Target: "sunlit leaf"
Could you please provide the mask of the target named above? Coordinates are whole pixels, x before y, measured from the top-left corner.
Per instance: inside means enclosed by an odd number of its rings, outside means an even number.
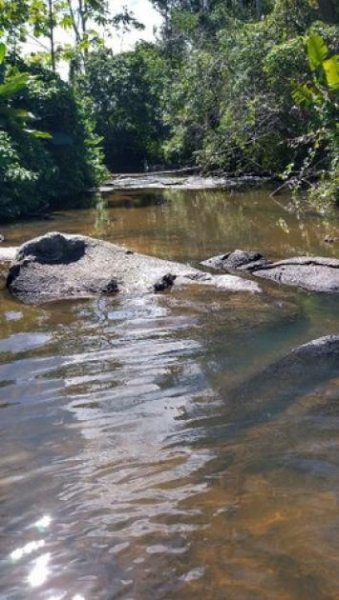
[[[30,136],[34,138],[41,139],[52,139],[52,135],[47,132],[41,131],[39,130],[25,129],[26,133],[29,133]]]
[[[12,109],[14,115],[16,119],[20,119],[25,120],[29,118],[29,113],[27,110],[19,108],[17,109]]]
[[[0,43],[0,64],[2,64],[4,60],[6,53],[6,45],[4,43]]]
[[[339,55],[335,55],[328,59],[323,62],[323,67],[325,72],[326,78],[327,83],[330,90],[339,90]]]
[[[25,73],[21,73],[16,75],[9,78],[5,83],[0,85],[0,98],[8,98],[18,93],[24,89],[27,85],[29,78],[29,74]]]
[[[307,53],[310,67],[313,71],[320,67],[328,55],[329,51],[327,46],[325,42],[321,36],[315,32],[311,32],[308,37],[307,42]]]
[[[65,15],[62,19],[60,24],[62,28],[67,29],[71,28],[73,24],[73,20],[71,16],[69,15]]]
[[[17,109],[10,106],[4,105],[0,105],[0,114],[5,117],[6,117],[7,120],[15,120],[19,121],[21,120],[25,121],[28,117],[29,113],[26,110],[22,109]]]

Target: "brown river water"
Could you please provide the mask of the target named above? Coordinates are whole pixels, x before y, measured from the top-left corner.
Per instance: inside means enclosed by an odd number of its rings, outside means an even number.
[[[262,295],[232,294],[202,286],[136,298],[100,298],[89,301],[62,302],[36,307],[22,305],[1,289],[0,334],[0,600],[189,600],[330,600],[339,599],[339,523],[338,512],[339,474],[339,373],[329,373],[328,380],[310,389],[304,386],[307,373],[301,375],[301,384],[278,410],[269,412],[276,395],[274,378],[264,381],[264,400],[255,411],[243,397],[237,402],[236,386],[299,344],[329,333],[339,333],[338,299],[263,282]],[[199,266],[199,260],[237,248],[260,250],[273,259],[305,254],[339,256],[339,244],[325,244],[325,235],[339,235],[339,211],[322,218],[311,210],[289,212],[287,197],[274,202],[268,192],[170,191],[113,193],[95,209],[57,213],[52,221],[34,221],[0,228],[10,246],[51,230],[85,233],[121,244],[134,250]],[[232,402],[237,406],[232,419]]]

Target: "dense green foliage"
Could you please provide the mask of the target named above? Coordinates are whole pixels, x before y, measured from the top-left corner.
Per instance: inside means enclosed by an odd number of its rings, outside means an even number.
[[[304,111],[308,111],[308,129],[304,137],[309,148],[307,157],[303,164],[303,171],[308,171],[313,165],[317,165],[317,174],[320,178],[320,183],[312,191],[312,195],[319,194],[321,201],[334,200],[339,204],[339,124],[338,120],[339,110],[339,54],[331,55],[328,47],[323,38],[315,32],[311,32],[307,40],[307,53],[310,70],[312,71],[312,79],[300,84],[294,84],[293,99]]]
[[[8,44],[10,58],[6,58],[6,46],[0,42],[0,219],[36,214],[53,206],[78,205],[85,192],[98,184],[104,175],[103,158],[99,145],[101,139],[106,165],[113,171],[141,170],[159,166],[198,166],[203,172],[220,171],[236,174],[253,173],[260,175],[270,174],[296,189],[307,186],[315,199],[338,202],[338,173],[339,137],[338,133],[339,11],[335,0],[166,0],[152,0],[165,19],[160,38],[154,43],[138,43],[135,50],[115,55],[105,47],[102,32],[118,25],[139,25],[127,11],[111,16],[107,1],[101,0],[0,0],[0,37]],[[25,40],[28,34],[47,39],[47,49],[26,60],[18,57],[18,40]],[[73,35],[73,44],[58,45],[55,40],[56,26],[67,28]],[[68,60],[70,83],[62,82],[56,72],[60,58]]]
[[[4,220],[40,214],[55,206],[76,206],[83,202],[85,194],[99,182],[103,175],[101,152],[98,146],[99,141],[85,110],[84,102],[77,98],[71,88],[56,75],[39,67],[29,69],[20,62],[18,66],[15,60],[15,64],[2,65],[2,78],[4,82],[0,89],[0,218]],[[10,92],[1,97],[1,92],[7,87]]]
[[[316,182],[322,181],[321,194],[336,200],[336,182],[338,146],[338,93],[336,89],[328,90],[321,77],[312,69],[307,50],[310,40],[317,34],[327,45],[327,59],[338,54],[339,36],[337,6],[332,1],[292,0],[186,2],[182,0],[153,0],[165,18],[162,37],[156,44],[138,44],[135,51],[115,56],[105,50],[94,51],[89,56],[82,86],[93,101],[98,121],[98,132],[103,136],[107,164],[114,170],[140,169],[145,162],[170,166],[198,166],[204,171],[222,170],[233,174],[254,173],[260,175],[268,174],[286,181],[295,188],[307,186],[314,190]],[[319,93],[307,105],[297,99],[295,92],[298,87],[317,87]]]
[[[332,179],[334,158],[339,152],[337,123],[338,115],[338,91],[333,89],[329,94],[323,86],[323,95],[318,95],[313,107],[301,105],[292,93],[297,82],[310,86],[314,85],[314,76],[307,57],[307,42],[315,31],[329,44],[329,54],[334,54],[338,49],[339,40],[338,27],[320,22],[320,15],[308,1],[277,0],[267,14],[258,21],[230,14],[222,19],[222,27],[210,35],[205,29],[205,35],[197,41],[193,30],[185,31],[187,41],[181,50],[181,56],[172,61],[172,75],[168,90],[165,120],[169,128],[169,135],[163,147],[167,160],[197,165],[206,170],[220,169],[237,174],[248,172],[278,176],[286,175],[296,187],[306,181],[310,186],[320,176],[325,180],[328,173]],[[319,97],[324,97],[323,109],[318,108]],[[213,10],[208,19],[213,22]]]
[[[134,52],[115,55],[109,50],[103,48],[89,56],[86,68],[86,74],[81,77],[79,82],[84,94],[91,98],[94,107],[98,133],[102,136],[107,166],[114,171],[143,170],[147,163],[154,163],[158,161],[162,152],[161,146],[165,133],[163,118],[163,84],[167,65],[157,48],[150,44],[140,43]]]

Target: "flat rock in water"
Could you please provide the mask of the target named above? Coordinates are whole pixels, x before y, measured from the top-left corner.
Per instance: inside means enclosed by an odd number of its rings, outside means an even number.
[[[14,296],[27,303],[41,303],[56,300],[72,298],[86,298],[101,294],[111,295],[120,292],[139,294],[150,292],[159,292],[181,284],[197,284],[208,285],[232,292],[260,292],[260,286],[255,282],[231,275],[214,276],[182,264],[135,253],[108,242],[84,236],[58,233],[50,233],[44,236],[36,238],[22,245],[17,251],[16,260],[11,266],[7,281],[7,287]]]
[[[274,281],[279,283],[303,288],[311,291],[333,293],[339,293],[339,260],[321,257],[294,257],[288,259],[273,263],[257,270],[251,272],[256,276]]]
[[[283,260],[275,262],[269,261],[259,253],[239,250],[235,250],[224,255],[213,257],[201,263],[217,270],[228,271],[236,271],[249,272],[258,277],[274,281],[278,283],[301,288],[312,291],[332,293],[339,293],[339,259],[328,258],[324,257],[311,257],[307,256],[297,257],[293,257]]]

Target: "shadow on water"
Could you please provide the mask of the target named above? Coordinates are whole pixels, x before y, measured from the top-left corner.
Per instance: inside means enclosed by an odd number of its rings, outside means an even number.
[[[265,283],[261,296],[233,295],[197,286],[171,294],[134,298],[54,304],[37,308],[21,305],[2,292],[0,323],[0,432],[2,444],[0,479],[1,524],[0,597],[12,600],[93,599],[195,598],[249,600],[335,600],[338,596],[338,494],[339,490],[338,439],[339,374],[336,364],[301,364],[298,369],[269,367],[298,344],[329,333],[338,333],[337,299],[286,289]],[[185,196],[165,193],[163,204],[105,207],[100,219],[92,210],[57,216],[53,228],[93,234],[102,231],[107,239],[126,243],[134,249],[194,262],[234,246],[253,246],[280,255],[286,250],[319,252],[328,223],[315,226],[289,215],[256,193],[243,196],[189,194]],[[30,224],[11,229],[12,240],[42,233],[46,224]],[[280,218],[286,220],[288,231],[278,223]]]

